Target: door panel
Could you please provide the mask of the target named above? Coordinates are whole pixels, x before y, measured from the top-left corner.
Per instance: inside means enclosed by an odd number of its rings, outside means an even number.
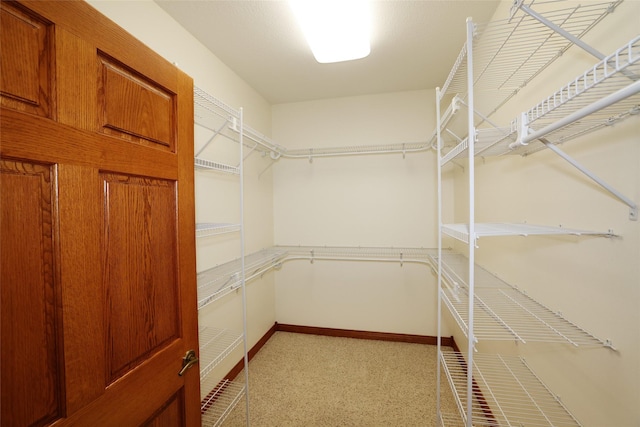
[[[6,4],[0,12],[0,27],[4,30],[0,32],[1,61],[2,71],[0,78],[0,90],[3,95],[1,105],[44,116],[49,117],[52,112],[52,25],[44,19],[15,4]]]
[[[106,314],[108,367],[107,378],[110,383],[179,336],[177,272],[177,260],[171,255],[176,253],[176,230],[175,181],[148,179],[115,174],[101,174],[104,183],[105,213],[104,229],[105,237],[105,259],[104,284],[106,292]]]
[[[197,348],[197,326],[193,181],[193,81],[83,2],[2,2],[2,90],[0,116],[2,140],[0,151],[3,161],[1,213],[2,293],[2,426],[23,425],[54,425],[128,426],[151,425],[199,425],[199,377],[197,367],[178,377],[185,352]],[[14,422],[5,412],[27,417]],[[31,353],[27,365],[21,355],[27,351]]]
[[[59,304],[60,300],[60,284],[56,277],[55,246],[56,221],[54,192],[55,186],[55,169],[51,166],[18,161],[5,160],[0,162],[0,192],[2,203],[0,207],[0,230],[3,245],[0,251],[0,268],[2,272],[1,303],[2,352],[1,365],[1,416],[3,425],[27,426],[44,425],[61,417],[64,400],[62,377]]]
[[[183,412],[182,408],[183,404],[183,399],[181,395],[174,395],[162,410],[144,425],[146,427],[180,427],[184,426],[183,421],[179,415]]]
[[[115,61],[101,55],[100,60],[99,90],[100,110],[102,121],[103,131],[108,134],[113,134],[134,142],[159,144],[157,148],[165,147],[172,152],[174,148],[175,128],[174,112],[175,108],[173,94],[158,85],[148,81]]]

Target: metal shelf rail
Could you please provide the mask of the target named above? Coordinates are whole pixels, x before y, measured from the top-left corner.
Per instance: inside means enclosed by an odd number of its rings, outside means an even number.
[[[236,232],[240,230],[241,224],[219,223],[196,223],[196,237],[199,238],[212,236],[221,234],[230,233]]]
[[[199,273],[197,277],[198,287],[198,308],[200,309],[239,288],[242,284],[241,276],[242,270],[242,264],[244,261],[245,279],[245,283],[256,277],[261,275],[278,265],[286,253],[282,251],[271,249],[265,249],[260,251],[217,266]]]
[[[279,250],[286,251],[286,257],[281,262],[296,260],[307,260],[312,263],[315,261],[357,261],[380,262],[406,263],[430,264],[429,256],[435,253],[435,249],[417,248],[370,247],[359,247],[295,246],[276,246],[275,248]]]
[[[595,236],[604,237],[614,237],[613,231],[610,230],[606,232],[574,229],[562,227],[556,227],[537,225],[522,223],[475,223],[473,234],[471,234],[469,224],[442,224],[442,232],[463,242],[468,243],[472,242],[477,248],[477,240],[481,237],[512,236],[549,235]]]
[[[213,170],[217,171],[231,174],[236,175],[240,175],[240,170],[238,167],[222,163],[196,157],[194,160],[194,164],[196,168],[207,170]]]
[[[290,159],[306,159],[311,161],[315,158],[345,156],[380,154],[400,154],[404,156],[407,154],[428,151],[431,147],[431,141],[417,141],[375,145],[375,144],[356,145],[341,147],[331,147],[290,149],[278,144],[270,138],[247,125],[243,125],[243,143],[248,150],[243,158],[247,158],[254,151],[269,156],[271,160],[276,161],[281,158]],[[214,138],[220,135],[225,138],[238,142],[237,118],[239,112],[199,88],[195,87],[194,92],[195,117],[198,124],[213,133],[211,140],[198,150],[195,163],[197,167],[211,169],[234,174],[238,174],[238,166],[235,166],[203,159],[199,157]]]

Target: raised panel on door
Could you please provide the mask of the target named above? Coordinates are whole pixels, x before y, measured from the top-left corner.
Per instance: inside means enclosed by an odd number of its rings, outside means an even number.
[[[174,94],[160,85],[144,77],[127,67],[101,53],[99,56],[98,105],[101,129],[103,133],[114,135],[129,141],[150,145],[160,149],[174,150],[175,128],[175,103]]]
[[[53,64],[51,60],[53,56],[53,27],[50,22],[16,3],[3,2],[0,12],[0,45],[2,73],[0,75],[0,105],[43,116],[50,117],[53,113],[53,93],[52,89],[53,69]]]
[[[177,394],[172,397],[160,411],[144,424],[144,427],[180,427],[184,426],[184,421],[181,417],[183,410],[183,398],[181,394]]]
[[[34,231],[20,232],[35,220],[32,177],[21,177],[17,188],[12,174],[2,194],[2,252],[12,267],[2,271],[2,405],[4,427],[5,411],[16,405],[33,411],[32,398],[38,398],[49,419],[37,425],[47,425],[56,418],[55,425],[132,426],[172,419],[171,425],[199,426],[199,379],[197,367],[178,377],[185,352],[197,348],[197,325],[193,183],[193,90],[190,78],[116,26],[84,2],[1,2],[3,14],[16,10],[47,29],[34,37],[50,47],[28,75],[40,76],[46,68],[51,80],[48,114],[27,110],[13,100],[32,97],[33,90],[11,70],[17,61],[34,64],[25,49],[14,49],[14,58],[2,61],[2,101],[0,111],[0,155],[4,161],[48,170],[51,218],[41,223],[51,225],[51,246],[43,245]],[[19,363],[11,347],[20,335],[27,342],[21,345],[38,350],[26,360],[39,359],[23,383],[30,383],[36,375],[43,385],[5,382],[5,368]],[[25,298],[20,287],[4,287],[5,277],[9,273],[42,283],[42,303],[34,303],[34,315],[20,311]],[[5,234],[5,222],[20,223]],[[28,330],[35,321],[42,325],[31,335]],[[20,212],[30,206],[25,219]],[[51,264],[43,256],[50,253]],[[33,393],[25,397],[26,387]]]
[[[44,425],[63,417],[64,395],[60,314],[60,285],[57,274],[56,255],[56,242],[55,167],[31,162],[8,160],[0,160],[0,233],[2,237],[2,247],[0,251],[0,268],[2,272],[1,293],[1,339],[2,345],[1,368],[1,426],[29,426]]]
[[[180,294],[177,266],[176,245],[177,219],[176,215],[175,182],[171,181],[109,173],[103,173],[100,177],[104,184],[104,236],[105,246],[104,285],[106,294],[105,311],[107,348],[108,382],[114,381],[180,336],[178,303]]]

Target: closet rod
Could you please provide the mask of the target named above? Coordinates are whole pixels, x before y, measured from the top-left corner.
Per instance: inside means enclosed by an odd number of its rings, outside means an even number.
[[[415,259],[404,259],[398,258],[394,259],[388,258],[362,257],[348,257],[326,256],[305,256],[297,255],[295,256],[290,256],[282,260],[280,264],[289,261],[301,260],[310,261],[349,261],[372,262],[387,262],[403,264],[404,263],[413,263],[431,265],[431,262],[427,260]]]
[[[525,145],[534,140],[542,138],[548,134],[568,125],[578,121],[588,116],[612,105],[636,94],[640,93],[640,81],[637,81],[607,96],[602,98],[583,108],[541,129],[534,131],[522,136],[518,141],[509,145],[509,148],[513,149],[517,148],[521,145]]]

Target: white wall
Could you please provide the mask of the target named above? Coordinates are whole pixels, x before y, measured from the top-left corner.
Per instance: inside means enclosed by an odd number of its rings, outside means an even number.
[[[245,123],[265,134],[269,134],[271,129],[271,117],[270,104],[256,92],[151,0],[138,1],[90,0],[90,4],[169,61],[174,63],[194,79],[194,84],[235,109],[243,107]],[[259,173],[269,165],[268,161],[256,154],[252,154],[245,163],[245,216],[246,248],[247,254],[273,245],[272,177],[269,169],[258,178]],[[204,222],[239,222],[239,177],[213,172],[196,171],[196,220]],[[248,328],[248,345],[253,346],[275,322],[275,295],[273,274],[268,274],[249,283],[247,287]],[[197,267],[200,271],[239,257],[239,233],[197,240]],[[242,332],[242,308],[240,294],[236,293],[206,307],[200,315],[201,323]],[[241,347],[213,373],[221,378],[243,356]],[[226,150],[238,148],[221,146],[217,141],[207,154],[213,156],[212,160],[219,160],[219,156],[227,156]],[[196,148],[201,147],[206,136],[196,128]]]
[[[611,339],[617,351],[604,348],[578,350],[566,345],[498,345],[490,342],[479,346],[480,351],[521,354],[580,421],[587,427],[613,426],[638,427],[640,421],[640,222],[628,220],[628,207],[594,184],[555,154],[545,151],[526,157],[508,157],[476,160],[476,220],[482,222],[519,222],[604,231],[611,229],[620,237],[610,238],[574,237],[482,238],[476,253],[478,263],[552,308],[560,311],[570,320],[602,339]],[[635,116],[622,123],[563,144],[559,147],[636,202],[640,202],[640,116]],[[508,124],[517,112],[526,110],[549,95],[597,61],[577,48],[572,48],[553,66],[529,85],[494,118],[499,124]],[[639,31],[640,1],[625,1],[584,39],[607,55],[628,41]],[[468,204],[465,200],[468,176],[459,167],[451,167],[457,176],[455,201],[457,221],[465,222]],[[510,1],[503,4],[495,16],[506,16]],[[464,338],[456,333],[456,340],[461,344]]]
[[[383,154],[350,157],[303,159],[280,159],[274,167],[274,200],[275,242],[282,245],[341,246],[436,247],[436,180],[434,152],[428,151],[417,154]],[[391,265],[327,262],[305,263],[286,263],[276,276],[276,309],[278,322],[326,327],[430,335],[436,335],[435,321],[434,279],[427,267],[414,265]],[[430,136],[435,124],[434,90],[373,95],[275,105],[272,112],[274,140],[288,148],[361,146],[423,141]]]

